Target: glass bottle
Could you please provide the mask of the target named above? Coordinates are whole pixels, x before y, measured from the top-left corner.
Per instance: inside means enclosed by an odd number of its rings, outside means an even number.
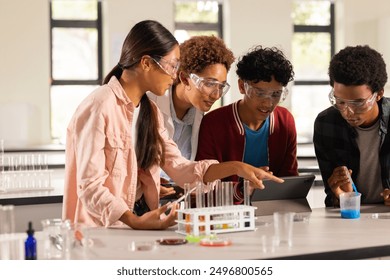
[[[28,236],[26,240],[25,241],[25,259],[28,260],[36,260],[37,258],[37,252],[36,247],[37,245],[36,240],[34,236],[34,230],[32,227],[32,222],[30,221],[28,225],[28,230],[26,231]]]

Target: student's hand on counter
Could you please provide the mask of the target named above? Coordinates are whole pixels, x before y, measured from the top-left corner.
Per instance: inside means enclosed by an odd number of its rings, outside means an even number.
[[[122,215],[120,220],[132,228],[138,230],[162,230],[167,228],[176,224],[175,219],[176,221],[176,207],[172,207],[175,205],[170,205],[166,204],[166,205],[146,213],[141,216],[137,216],[129,211]],[[163,215],[169,208],[171,209],[168,215]]]
[[[345,166],[339,166],[334,169],[332,174],[327,181],[332,191],[336,196],[338,198],[341,193],[346,192],[352,192],[353,190],[352,185],[346,172],[348,172],[352,173],[352,171],[347,169]]]
[[[384,203],[386,206],[390,206],[390,189],[386,188],[381,194],[381,197],[382,195],[384,199]]]
[[[176,194],[176,192],[174,188],[172,187],[166,187],[162,185],[160,185],[160,198],[162,198],[172,195]]]

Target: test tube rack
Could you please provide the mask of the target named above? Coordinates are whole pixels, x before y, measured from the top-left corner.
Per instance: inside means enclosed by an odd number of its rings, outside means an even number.
[[[177,233],[187,235],[192,235],[196,236],[235,232],[255,230],[255,211],[256,207],[244,205],[231,205],[233,206],[212,207],[185,209],[177,210],[178,217],[177,222],[178,226]]]
[[[0,193],[13,193],[31,191],[47,191],[54,190],[51,183],[52,171],[48,169],[47,155],[39,153],[24,153],[13,155],[5,155],[4,150],[4,140],[0,140]]]

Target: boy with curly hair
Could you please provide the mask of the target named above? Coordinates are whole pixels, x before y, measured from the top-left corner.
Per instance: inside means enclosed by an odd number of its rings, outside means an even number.
[[[159,96],[149,93],[148,95],[151,100],[155,101],[163,115],[164,119],[164,123],[169,136],[173,139],[184,157],[191,160],[195,159],[198,143],[199,126],[205,112],[209,111],[213,104],[225,94],[229,91],[230,86],[227,82],[227,74],[235,58],[231,50],[225,44],[223,40],[215,36],[205,36],[193,36],[180,44],[181,61],[177,77],[173,84],[164,96]],[[161,183],[166,183],[169,178],[169,174],[162,173]],[[168,195],[173,193],[171,188],[169,193],[167,189],[162,188],[162,192]]]
[[[257,46],[241,57],[237,64],[238,86],[240,93],[244,96],[241,100],[209,112],[203,119],[200,127],[197,160],[206,159],[215,159],[220,162],[231,161],[241,161],[270,171],[277,176],[291,176],[298,175],[297,167],[296,148],[297,144],[295,123],[292,115],[287,109],[276,105],[284,100],[288,92],[286,85],[293,80],[294,72],[291,64],[280,49]],[[241,203],[243,199],[242,191],[237,187],[234,193],[235,203]],[[227,181],[239,181],[237,175],[223,179]]]
[[[381,203],[390,206],[390,124],[389,120],[390,112],[390,99],[384,97],[384,87],[387,81],[386,66],[381,54],[368,46],[350,46],[343,49],[332,58],[329,67],[330,84],[332,88],[329,94],[329,99],[332,106],[320,113],[315,120],[313,140],[316,154],[325,188],[326,196],[325,203],[326,207],[339,205],[339,195],[344,192],[352,192],[353,188],[349,179],[348,171],[352,177],[357,189],[362,195],[361,200],[362,204]]]

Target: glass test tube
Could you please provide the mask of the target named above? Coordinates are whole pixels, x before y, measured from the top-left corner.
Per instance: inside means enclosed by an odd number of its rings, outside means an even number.
[[[215,188],[214,186],[215,192],[215,206],[218,207],[222,206],[222,196],[223,198],[222,189],[222,184],[221,180],[216,180],[215,183]]]
[[[244,179],[243,186],[244,206],[250,206],[251,204],[250,199],[249,188],[249,184],[250,184],[249,180]],[[249,212],[245,212],[244,215],[246,218],[251,216]],[[245,222],[244,225],[245,227],[249,227],[250,225],[250,223],[249,222]]]
[[[203,183],[198,181],[197,183],[196,181],[196,191],[195,189],[196,195],[196,208],[200,209],[205,207],[205,196]],[[205,226],[203,225],[201,226],[199,226],[199,235],[204,235],[205,231]],[[201,215],[199,217],[199,222],[204,222],[205,220],[205,216]]]
[[[245,179],[243,185],[244,204],[244,205],[249,206],[250,206],[250,202],[249,185],[249,181]]]
[[[204,187],[203,186],[202,182],[196,182],[196,191],[195,189],[196,197],[196,208],[201,208],[205,207]]]
[[[226,207],[233,205],[233,182],[222,182],[223,200],[223,206]],[[224,223],[222,226],[224,230],[225,229],[232,227],[232,225]],[[226,219],[230,220],[232,218],[230,214],[225,214],[223,218]]]
[[[190,191],[191,189],[191,185],[189,183],[185,183],[183,187],[184,189],[184,209],[190,209],[191,207],[191,195]]]
[[[215,207],[221,207],[223,206],[222,203],[223,200],[222,183],[219,179],[215,181],[214,189]],[[221,220],[223,219],[223,215],[214,215],[213,218],[213,220]],[[215,229],[221,229],[222,227],[222,225],[220,224],[216,224],[212,227]]]
[[[190,209],[191,207],[191,194],[190,192],[191,188],[191,184],[187,183],[185,183],[184,186],[184,194],[185,198],[184,203],[184,209]],[[190,223],[191,223],[191,214],[187,213],[184,213],[185,225],[185,230],[186,234],[192,234],[192,227]]]
[[[223,187],[223,206],[229,206],[233,205],[233,183],[231,182],[224,182],[222,183]]]
[[[0,139],[0,192],[4,187],[5,189],[5,177],[4,170],[5,172],[4,162],[5,164],[4,157],[4,140],[2,139]]]
[[[2,174],[5,170],[4,165],[4,140],[2,139],[0,139],[0,171]]]
[[[207,185],[207,207],[214,207],[214,186],[215,182],[208,182]]]

